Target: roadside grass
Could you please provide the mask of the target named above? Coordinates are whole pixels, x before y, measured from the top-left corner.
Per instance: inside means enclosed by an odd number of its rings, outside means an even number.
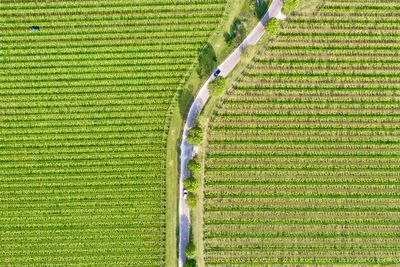
[[[224,36],[224,32],[229,32],[231,25],[235,18],[240,16],[242,10],[244,5],[247,0],[230,0],[227,4],[226,10],[228,11],[226,19],[220,26],[218,30],[214,32],[209,41],[213,46],[217,56],[217,61],[219,65],[234,48],[228,46],[225,41]]]
[[[181,124],[181,117],[178,109],[175,109],[171,118],[171,124],[167,140],[166,169],[166,266],[177,266],[178,257],[177,256],[178,247],[176,238],[179,233],[178,216],[178,199],[177,197],[179,185],[179,181],[177,178],[179,165],[177,160],[179,148],[179,135],[180,127],[176,127]]]
[[[301,0],[297,9],[296,10],[296,11],[310,13],[316,10],[319,3],[320,5],[321,1],[319,0]]]
[[[282,10],[286,15],[290,15],[287,13],[292,13],[293,11],[306,13],[310,13],[315,12],[319,4],[321,4],[321,0],[286,0]]]

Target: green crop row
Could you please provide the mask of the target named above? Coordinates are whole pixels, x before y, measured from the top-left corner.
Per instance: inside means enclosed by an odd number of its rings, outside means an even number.
[[[371,265],[398,264],[398,223],[400,216],[399,204],[400,136],[398,130],[400,81],[397,76],[400,68],[399,51],[398,5],[396,1],[322,0],[314,13],[295,13],[284,23],[278,36],[265,47],[242,73],[224,97],[211,118],[205,164],[204,214],[205,264],[209,266],[257,266],[310,265],[315,266],[338,265]]]
[[[166,153],[166,134],[171,114],[169,110],[181,86],[196,60],[198,53],[220,21],[227,0],[168,0],[146,1],[142,0],[70,1],[66,0],[33,2],[4,0],[0,12],[2,39],[0,78],[0,186],[2,192],[0,199],[0,229],[3,237],[0,241],[0,266],[53,266],[68,265],[85,266],[164,266],[175,257],[166,254],[167,239],[165,167]],[[40,27],[40,31],[32,32],[31,26]]]

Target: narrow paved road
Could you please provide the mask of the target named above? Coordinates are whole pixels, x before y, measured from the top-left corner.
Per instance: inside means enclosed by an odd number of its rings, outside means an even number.
[[[193,155],[193,146],[187,143],[188,130],[194,126],[195,120],[209,98],[208,84],[215,79],[213,73],[202,87],[199,92],[190,108],[184,128],[182,136],[180,162],[179,209],[179,261],[179,267],[182,267],[187,258],[185,255],[185,249],[189,240],[190,218],[190,211],[184,199],[183,194],[184,187],[183,184],[184,179],[190,176],[190,173],[187,167],[188,161],[192,159]],[[240,57],[245,48],[249,45],[255,45],[261,38],[265,32],[264,27],[269,19],[275,17],[282,17],[281,10],[284,0],[273,0],[273,1],[267,12],[261,20],[246,38],[228,57],[218,68],[221,70],[220,76],[226,77],[240,61]]]

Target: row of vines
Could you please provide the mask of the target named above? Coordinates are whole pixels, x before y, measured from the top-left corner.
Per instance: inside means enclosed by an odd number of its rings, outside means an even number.
[[[209,132],[205,173],[204,216],[205,261],[207,266],[218,266],[341,265],[356,266],[400,264],[400,123],[400,6],[398,1],[325,0],[314,13],[295,12],[283,26],[275,40],[268,44],[229,91],[213,116]]]
[[[3,0],[0,5],[1,57],[0,73],[0,266],[161,266],[166,264],[166,193],[165,186],[166,128],[169,124],[170,108],[178,89],[197,57],[200,50],[221,19],[226,0],[160,0],[74,1],[68,0],[46,1],[15,1]],[[38,31],[31,31],[32,26],[39,27]]]

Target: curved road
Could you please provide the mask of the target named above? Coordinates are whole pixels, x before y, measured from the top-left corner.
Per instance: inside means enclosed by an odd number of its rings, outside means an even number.
[[[209,98],[208,84],[216,78],[212,74],[201,88],[193,103],[190,108],[184,128],[182,136],[180,162],[179,207],[179,259],[179,267],[182,267],[186,260],[185,249],[189,240],[190,218],[190,211],[184,200],[183,193],[184,188],[183,183],[184,179],[190,176],[190,173],[187,167],[188,161],[192,159],[193,155],[193,146],[187,143],[188,130],[194,126],[195,120]],[[240,61],[240,57],[245,48],[250,45],[255,45],[261,38],[265,32],[264,29],[266,24],[269,19],[275,17],[280,18],[284,17],[281,12],[281,10],[284,0],[273,0],[273,1],[267,12],[261,20],[246,38],[228,57],[223,63],[218,66],[221,71],[220,76],[226,77]]]

